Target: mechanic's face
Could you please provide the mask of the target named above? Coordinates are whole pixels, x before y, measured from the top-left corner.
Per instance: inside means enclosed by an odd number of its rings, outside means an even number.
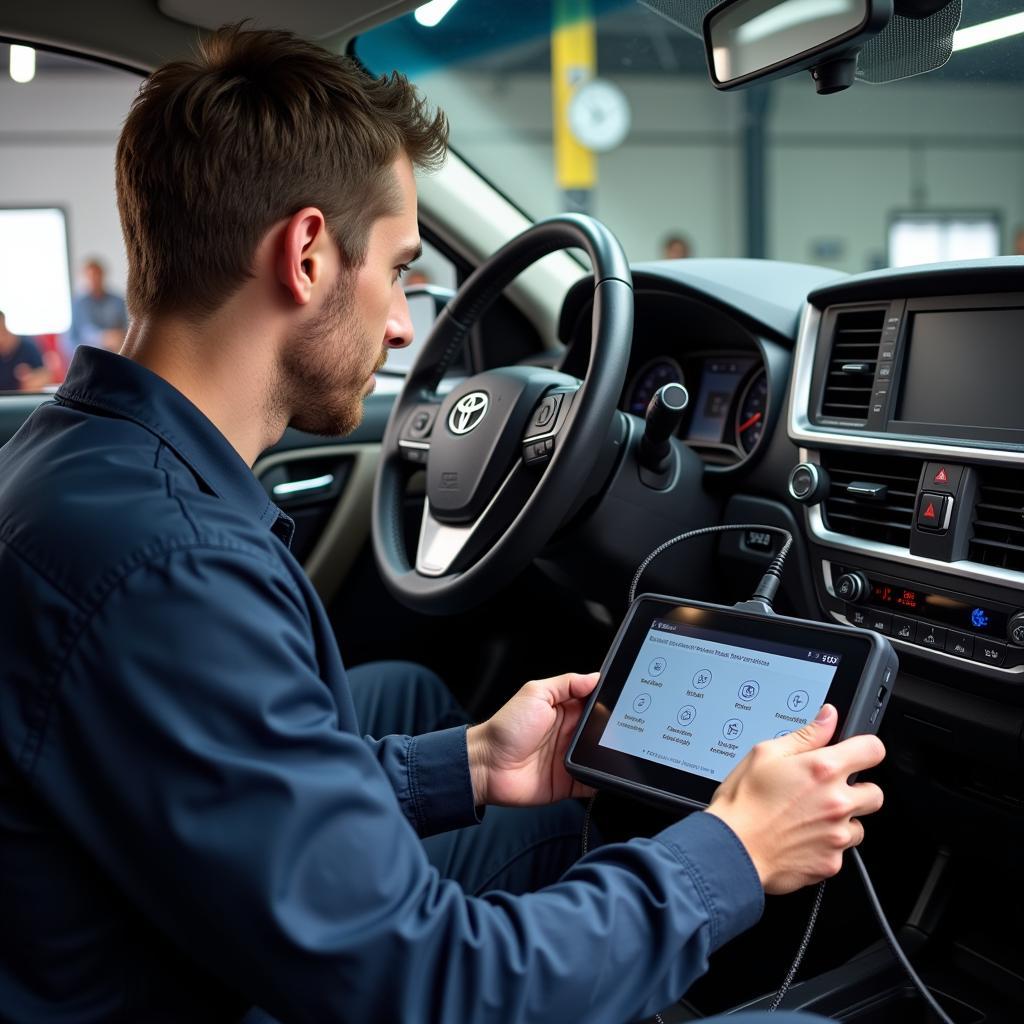
[[[405,347],[412,342],[413,331],[401,278],[402,269],[420,253],[415,184],[411,162],[403,155],[394,165],[398,198],[397,212],[378,219],[371,229],[364,264],[353,272],[339,266],[335,283],[317,314],[286,347],[285,370],[291,391],[298,399],[299,410],[293,414],[292,425],[305,431],[328,436],[347,434],[361,423],[363,399],[373,390],[375,373],[383,367],[388,349]]]

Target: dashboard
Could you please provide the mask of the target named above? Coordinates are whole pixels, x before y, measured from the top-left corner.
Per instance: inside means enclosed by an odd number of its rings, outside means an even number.
[[[862,626],[885,634],[920,675],[1024,705],[1024,408],[1017,397],[1024,374],[1024,260],[1006,259],[849,275],[768,261],[684,261],[688,266],[648,264],[634,269],[635,311],[632,353],[619,408],[640,419],[658,387],[678,380],[691,396],[678,437],[704,461],[707,493],[722,502],[721,521],[768,522],[793,528],[806,555],[798,613]],[[560,330],[566,346],[562,369],[583,377],[589,352],[590,291],[582,284],[567,295]],[[731,541],[719,551],[750,559],[755,553]]]

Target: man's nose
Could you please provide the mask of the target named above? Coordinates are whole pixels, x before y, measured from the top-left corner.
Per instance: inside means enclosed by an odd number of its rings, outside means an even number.
[[[404,348],[411,344],[414,332],[405,292],[400,281],[394,287],[391,307],[386,325],[385,344],[386,348]]]

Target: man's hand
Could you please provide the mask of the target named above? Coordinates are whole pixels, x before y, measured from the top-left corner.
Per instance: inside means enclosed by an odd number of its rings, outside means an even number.
[[[883,804],[882,790],[871,782],[847,783],[849,775],[879,765],[886,752],[878,737],[867,735],[856,736],[827,748],[837,723],[837,711],[830,705],[825,705],[815,721],[788,735],[758,744],[733,770],[718,789],[708,810],[731,827],[746,847],[767,893],[784,894],[839,873],[843,850],[860,844],[865,832],[857,816],[876,812]]]
[[[586,701],[598,681],[599,673],[569,674],[526,683],[513,698],[486,722],[468,729],[469,761],[477,805],[535,805],[551,803],[568,797],[588,795],[594,791],[572,779],[564,769],[564,757]]]

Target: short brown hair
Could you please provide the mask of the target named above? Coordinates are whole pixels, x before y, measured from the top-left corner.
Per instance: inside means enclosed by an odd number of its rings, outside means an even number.
[[[310,205],[321,209],[347,266],[362,264],[372,223],[393,208],[397,193],[391,164],[404,151],[416,167],[435,168],[445,157],[448,129],[444,114],[432,111],[403,75],[371,77],[352,58],[336,55],[284,31],[251,31],[235,24],[219,30],[201,42],[196,60],[167,63],[147,78],[133,104],[120,137],[116,157],[117,197],[128,257],[127,305],[134,316],[174,311],[199,320],[212,313],[250,276],[255,247],[273,224]]]

